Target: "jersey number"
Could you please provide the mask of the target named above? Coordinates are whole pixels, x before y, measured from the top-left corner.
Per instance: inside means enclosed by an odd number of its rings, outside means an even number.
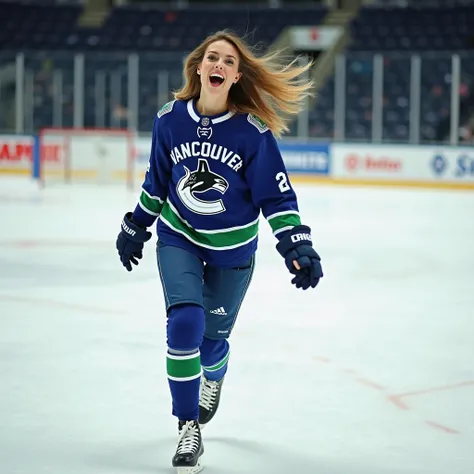
[[[290,190],[290,187],[288,183],[288,179],[285,173],[281,172],[280,172],[276,175],[276,179],[278,183],[279,188],[282,193]]]

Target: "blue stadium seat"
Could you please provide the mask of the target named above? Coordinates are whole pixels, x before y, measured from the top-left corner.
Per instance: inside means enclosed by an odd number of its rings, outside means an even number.
[[[439,139],[438,127],[449,116],[451,100],[451,55],[455,52],[462,56],[462,72],[461,83],[467,87],[473,85],[474,56],[467,53],[474,44],[474,5],[464,5],[422,8],[423,1],[416,0],[416,5],[405,8],[384,8],[373,6],[362,8],[357,18],[352,22],[351,29],[352,41],[347,51],[347,88],[346,99],[347,105],[345,131],[347,140],[372,140],[372,60],[375,53],[382,53],[384,60],[383,119],[383,140],[388,141],[407,141],[409,137],[409,127],[410,75],[411,71],[410,56],[419,52],[422,59],[420,136],[424,142]],[[311,128],[316,136],[325,132],[329,138],[334,135],[334,120],[330,113],[334,108],[333,100],[325,95],[334,95],[332,78],[321,93],[311,120]]]
[[[76,5],[53,5],[49,1],[42,5],[32,4],[0,3],[0,14],[3,28],[0,32],[0,49],[8,51],[25,51],[27,73],[33,76],[35,93],[33,120],[33,129],[51,126],[53,114],[53,75],[60,71],[63,88],[62,106],[63,126],[71,126],[73,119],[73,53],[85,53],[85,126],[95,126],[98,116],[105,126],[116,125],[113,113],[115,101],[126,107],[128,98],[127,55],[133,52],[139,52],[139,129],[150,130],[158,105],[171,96],[159,97],[158,71],[167,71],[167,83],[170,91],[182,85],[182,62],[184,54],[193,48],[210,33],[209,24],[215,30],[227,28],[246,35],[251,44],[262,43],[262,50],[275,39],[285,26],[303,24],[317,25],[328,11],[323,7],[272,9],[260,7],[244,8],[237,6],[217,8],[187,8],[183,10],[163,10],[131,5],[113,8],[101,28],[80,28],[77,23],[83,8]],[[104,98],[105,110],[97,110],[96,95],[104,79],[105,83]],[[111,80],[121,84],[117,94],[112,94]]]

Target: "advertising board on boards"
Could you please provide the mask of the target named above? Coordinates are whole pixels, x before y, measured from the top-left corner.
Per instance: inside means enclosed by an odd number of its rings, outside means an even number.
[[[343,144],[332,144],[332,174],[334,178],[347,181],[372,182],[392,182],[396,184],[448,184],[457,185],[474,184],[474,149],[466,147],[408,146],[400,145]]]

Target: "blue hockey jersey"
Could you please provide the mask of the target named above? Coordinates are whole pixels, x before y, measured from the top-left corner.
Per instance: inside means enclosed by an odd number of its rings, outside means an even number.
[[[213,117],[201,116],[196,109],[195,100],[169,102],[160,109],[154,122],[150,158],[139,200],[132,217],[134,222],[144,227],[150,227],[158,217],[157,234],[161,242],[187,249],[211,265],[227,267],[234,266],[249,260],[257,248],[259,217],[261,211],[277,238],[300,222],[297,199],[289,180],[276,140],[271,132],[261,120],[250,114],[235,114],[228,112]]]

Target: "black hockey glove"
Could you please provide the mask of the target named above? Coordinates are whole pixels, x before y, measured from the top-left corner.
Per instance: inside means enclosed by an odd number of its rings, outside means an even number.
[[[285,263],[291,274],[295,275],[291,282],[298,288],[305,290],[310,287],[315,288],[323,274],[319,256],[312,246],[311,230],[308,226],[300,225],[291,229],[279,242],[276,247],[278,251],[285,259]],[[295,266],[294,261],[298,262],[299,270]]]
[[[136,225],[131,219],[132,213],[128,212],[124,217],[122,221],[121,228],[122,229],[117,238],[116,247],[122,263],[129,272],[133,269],[131,263],[138,266],[138,259],[143,258],[143,251],[144,243],[150,239],[152,235],[149,231]]]

